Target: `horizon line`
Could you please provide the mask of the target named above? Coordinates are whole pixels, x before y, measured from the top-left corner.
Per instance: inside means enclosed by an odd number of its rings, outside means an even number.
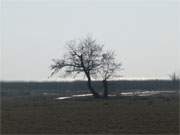
[[[67,79],[63,80],[63,79],[50,80],[46,79],[48,80],[0,80],[0,82],[73,82],[82,81],[86,81],[88,80],[80,79]],[[107,81],[141,81],[156,80],[172,80],[169,78],[123,78],[121,79],[110,79]],[[94,81],[101,81],[103,80],[98,80],[99,79],[95,80],[91,80]]]

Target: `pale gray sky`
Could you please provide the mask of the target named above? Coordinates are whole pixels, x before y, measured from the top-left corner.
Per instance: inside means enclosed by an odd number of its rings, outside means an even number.
[[[117,53],[117,57],[123,64],[124,71],[122,73],[125,78],[168,78],[168,74],[180,71],[180,54],[178,57],[178,52],[180,49],[179,41],[180,33],[180,13],[180,2],[177,0],[1,0],[1,16],[0,20],[1,24],[1,61],[0,65],[1,71],[1,80],[47,80],[49,73],[49,68],[52,58],[56,58],[61,56],[65,50],[64,47],[66,41],[82,37],[88,34],[92,34],[100,42],[104,44],[106,48],[114,49]]]

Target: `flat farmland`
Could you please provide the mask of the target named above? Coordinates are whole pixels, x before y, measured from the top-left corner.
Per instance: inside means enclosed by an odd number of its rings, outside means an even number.
[[[127,134],[131,133],[136,134],[179,134],[179,97],[177,93],[169,94],[143,97],[134,96],[130,97],[117,96],[119,97],[112,97],[108,99],[95,99],[91,97],[80,97],[72,99],[62,100],[56,100],[57,96],[54,95],[50,96],[32,96],[8,97],[4,96],[1,100],[1,133],[4,134],[69,134],[86,134],[90,133],[95,134]]]

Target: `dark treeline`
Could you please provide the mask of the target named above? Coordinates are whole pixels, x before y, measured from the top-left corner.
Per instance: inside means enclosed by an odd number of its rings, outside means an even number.
[[[72,82],[1,82],[1,86],[0,87],[2,96],[9,95],[28,95],[33,94],[52,93],[62,93],[71,92],[75,93],[82,92],[88,92],[87,86],[86,85],[86,81],[74,81]],[[120,81],[109,81],[109,88],[110,92],[132,91],[135,90],[179,90],[179,82],[174,82],[170,80],[146,80],[142,81],[137,80],[129,81],[122,80]],[[99,81],[94,81],[93,84],[94,88],[98,91],[102,91],[103,87],[102,88],[102,83]]]

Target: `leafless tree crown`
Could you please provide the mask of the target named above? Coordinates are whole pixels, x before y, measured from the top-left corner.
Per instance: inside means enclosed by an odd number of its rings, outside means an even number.
[[[119,77],[118,72],[119,71],[121,70],[121,65],[122,65],[121,63],[116,61],[115,56],[115,55],[114,51],[108,51],[102,54],[101,63],[98,70],[98,74],[100,75],[103,80],[106,80],[112,77]]]
[[[68,51],[66,55],[65,54],[63,59],[54,59],[53,62],[54,62],[51,66],[51,70],[53,70],[51,76],[58,72],[62,69],[65,68],[65,71],[66,75],[74,74],[76,77],[76,75],[81,73],[85,73],[85,75],[90,74],[96,74],[96,70],[100,63],[99,63],[102,53],[103,45],[99,45],[96,41],[90,37],[88,37],[82,40],[79,40],[79,42],[77,42],[74,40],[68,42],[67,45],[67,49]]]

